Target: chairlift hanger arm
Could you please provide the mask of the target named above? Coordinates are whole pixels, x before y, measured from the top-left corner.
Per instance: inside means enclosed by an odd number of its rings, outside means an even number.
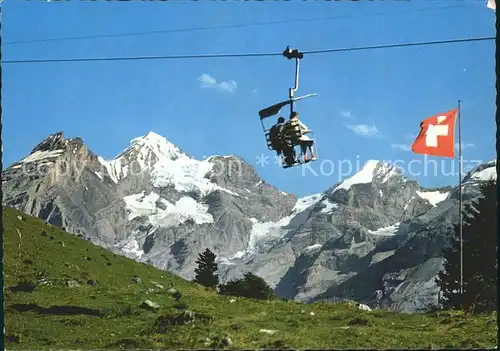
[[[291,50],[288,45],[285,50],[283,52],[283,56],[290,60],[291,59],[295,59],[296,64],[295,71],[295,85],[293,88],[289,88],[289,98],[291,102],[290,105],[290,112],[293,113],[293,108],[294,106],[293,101],[294,93],[298,90],[299,86],[299,73],[300,59],[302,59],[304,55],[297,49]]]
[[[262,120],[275,115],[279,113],[282,108],[290,103],[291,112],[294,112],[294,103],[299,100],[318,95],[314,93],[305,95],[304,96],[294,97],[294,92],[298,90],[299,84],[299,68],[300,60],[305,55],[296,49],[292,50],[288,47],[282,52],[283,56],[290,60],[295,59],[296,60],[295,81],[295,88],[289,88],[289,100],[280,102],[271,106],[265,108],[258,112],[261,120]]]

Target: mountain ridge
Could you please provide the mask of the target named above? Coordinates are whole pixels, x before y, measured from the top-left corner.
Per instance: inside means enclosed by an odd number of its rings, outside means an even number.
[[[8,167],[3,185],[6,205],[37,216],[118,253],[175,273],[186,279],[192,279],[196,256],[207,247],[217,253],[222,281],[236,277],[247,271],[259,274],[283,296],[311,302],[319,297],[326,299],[341,299],[353,294],[340,292],[338,286],[344,286],[346,290],[368,290],[358,298],[369,305],[385,303],[399,310],[415,311],[434,301],[435,290],[430,289],[417,305],[394,301],[393,290],[384,286],[402,263],[393,257],[413,240],[427,221],[437,221],[439,227],[457,219],[452,210],[456,204],[456,187],[434,189],[422,188],[416,181],[408,179],[399,168],[382,161],[369,160],[357,172],[322,192],[299,198],[283,192],[262,180],[253,167],[237,156],[212,156],[204,160],[198,160],[186,154],[165,138],[153,132],[133,139],[128,147],[110,161],[94,155],[79,138],[65,139],[61,131],[40,142],[27,157]],[[475,189],[478,183],[493,175],[491,162],[467,173],[463,184],[468,190],[466,200],[478,195]],[[427,275],[437,270],[438,254],[430,249],[433,254],[415,257],[414,261],[428,265],[427,273],[420,276],[418,286],[430,285]],[[366,282],[356,283],[364,274],[383,265],[377,279],[366,289]],[[25,171],[31,168],[45,168],[44,173],[33,176]],[[443,227],[438,246],[442,245],[449,230]],[[412,291],[399,298],[403,300],[420,293]],[[421,240],[433,240],[431,234]]]

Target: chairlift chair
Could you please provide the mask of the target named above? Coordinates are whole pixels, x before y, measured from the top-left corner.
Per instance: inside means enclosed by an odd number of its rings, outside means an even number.
[[[259,115],[264,134],[265,134],[267,146],[269,150],[275,150],[272,145],[269,134],[270,128],[266,127],[264,123],[264,120],[279,113],[283,107],[290,105],[290,116],[294,111],[295,102],[307,98],[317,96],[316,93],[307,94],[299,97],[294,97],[294,93],[298,90],[299,84],[299,69],[300,61],[303,57],[303,54],[296,49],[292,50],[287,46],[282,55],[289,59],[295,59],[295,85],[293,88],[289,88],[289,99],[267,107],[259,111]],[[293,165],[287,165],[283,159],[282,168],[288,168],[304,163],[304,156],[302,150],[299,158]],[[314,132],[309,132],[313,135],[311,139],[315,141]],[[292,143],[293,148],[300,144]]]

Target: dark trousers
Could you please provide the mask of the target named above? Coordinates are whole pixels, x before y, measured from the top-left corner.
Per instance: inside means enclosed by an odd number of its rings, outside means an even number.
[[[283,149],[283,153],[285,157],[285,163],[289,165],[295,163],[295,155],[294,148],[292,147],[285,147],[287,148]]]
[[[307,148],[312,146],[314,142],[311,140],[307,140],[309,141],[300,141],[300,143],[301,149],[303,154],[306,155],[307,151]]]

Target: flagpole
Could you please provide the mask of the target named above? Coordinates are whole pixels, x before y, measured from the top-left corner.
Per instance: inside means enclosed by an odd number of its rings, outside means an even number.
[[[457,108],[458,116],[458,121],[459,155],[459,221],[460,243],[460,294],[463,295],[463,228],[462,223],[463,225],[462,214],[462,148],[461,125],[461,117],[460,104],[460,100],[458,100],[458,110]]]

